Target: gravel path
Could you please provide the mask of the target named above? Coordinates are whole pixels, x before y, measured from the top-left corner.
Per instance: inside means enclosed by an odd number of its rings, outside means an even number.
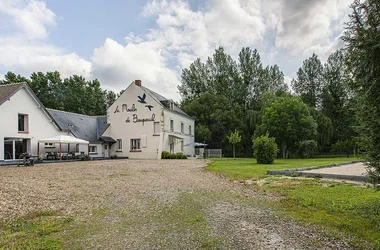
[[[367,176],[368,174],[365,166],[364,163],[352,163],[354,164],[349,164],[340,166],[325,168],[316,169],[304,171],[302,172],[317,173],[322,173],[331,174],[344,175],[363,176]]]
[[[275,216],[274,212],[261,202],[265,199],[252,189],[237,183],[233,183],[212,173],[203,170],[204,162],[200,160],[115,160],[111,161],[101,161],[36,165],[32,167],[2,167],[0,178],[0,220],[11,220],[32,211],[47,210],[59,210],[64,216],[73,216],[75,223],[72,229],[64,233],[62,237],[67,243],[67,248],[104,249],[197,249],[202,248],[219,249],[348,249],[352,247],[344,242],[323,237],[323,233],[312,227],[301,226],[293,222]]]

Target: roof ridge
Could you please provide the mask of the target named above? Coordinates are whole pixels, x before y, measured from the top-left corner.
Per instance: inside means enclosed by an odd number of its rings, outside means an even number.
[[[82,114],[71,112],[61,110],[49,108],[46,108],[47,110],[56,111],[64,113],[76,115],[81,116],[85,116],[91,118],[95,118],[99,116],[91,116],[83,114]]]
[[[151,89],[144,86],[140,86],[143,88],[146,90],[147,90],[154,93],[155,94],[161,97],[166,100],[171,100],[173,99],[169,99],[158,93],[156,91],[152,90]]]
[[[1,84],[0,87],[5,86],[10,86],[19,85],[23,85],[26,83],[24,82],[20,82],[18,83],[13,83],[5,84]]]

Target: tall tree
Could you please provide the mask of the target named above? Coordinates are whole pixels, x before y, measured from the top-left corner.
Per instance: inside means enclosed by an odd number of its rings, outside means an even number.
[[[26,78],[20,75],[16,75],[15,73],[9,71],[9,72],[6,73],[4,77],[4,80],[0,80],[0,85],[16,83],[24,82],[28,82],[30,81]]]
[[[209,90],[210,73],[206,65],[198,58],[197,60],[192,63],[188,69],[183,69],[181,77],[181,85],[177,87],[179,91],[184,100],[192,99],[199,96],[203,93]]]
[[[324,71],[323,73],[325,85],[322,95],[322,110],[325,115],[330,118],[333,130],[332,139],[332,144],[340,140],[344,140],[349,139],[356,135],[354,129],[356,118],[352,115],[353,107],[351,106],[354,96],[348,85],[350,79],[344,61],[344,53],[340,50],[338,50],[330,55],[324,67]]]
[[[245,47],[240,51],[238,61],[238,65],[241,79],[242,83],[242,90],[244,94],[244,104],[246,108],[256,108],[259,101],[259,98],[261,91],[259,91],[259,84],[263,69],[259,53],[256,49],[252,50],[251,48]]]
[[[297,78],[292,80],[292,87],[296,94],[300,96],[303,101],[311,107],[318,108],[320,104],[320,100],[321,94],[323,87],[323,67],[317,55],[313,53],[312,57],[309,58],[304,61],[302,66],[297,72]]]
[[[107,109],[115,102],[117,97],[115,93],[116,92],[110,91],[108,91],[106,95]]]
[[[237,61],[233,60],[231,56],[226,53],[221,46],[214,53],[204,64],[199,58],[191,64],[189,68],[182,71],[181,80],[181,84],[178,88],[183,100],[182,105],[185,109],[192,106],[192,101],[196,107],[201,97],[209,100],[218,101],[217,106],[225,105],[221,108],[217,107],[215,113],[209,113],[219,119],[211,122],[205,120],[197,119],[196,123],[206,136],[211,134],[211,144],[221,147],[216,142],[222,142],[223,147],[226,146],[225,137],[219,137],[214,131],[220,129],[223,135],[237,129],[242,132],[242,143],[238,144],[239,151],[246,155],[252,155],[252,141],[250,137],[254,132],[261,108],[262,96],[267,92],[275,93],[277,91],[287,90],[284,81],[284,75],[279,69],[277,65],[263,68],[259,54],[256,49],[252,49],[247,47],[241,50]],[[231,113],[232,120],[239,118],[234,123],[226,124],[223,115],[227,115],[227,111]],[[215,100],[207,95],[217,95],[221,100]],[[229,148],[225,149],[230,152]],[[213,106],[215,104],[207,104]]]
[[[358,95],[360,99],[360,110],[359,114],[362,126],[361,134],[365,142],[366,160],[368,162],[369,170],[375,184],[380,183],[380,59],[380,0],[364,0],[366,1],[355,0],[351,6],[352,12],[349,16],[349,21],[347,24],[343,38],[346,45],[346,63],[352,75],[353,80],[350,85]]]
[[[285,96],[278,98],[267,108],[264,111],[261,124],[255,132],[255,137],[257,137],[269,133],[269,136],[276,138],[276,142],[279,146],[282,153],[282,158],[288,158],[297,151],[298,144],[302,141],[315,138],[317,124],[316,123],[310,114],[309,107],[298,98],[294,97]]]

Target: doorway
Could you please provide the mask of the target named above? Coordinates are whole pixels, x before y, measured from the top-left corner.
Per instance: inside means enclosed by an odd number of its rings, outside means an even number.
[[[28,143],[29,139],[11,138],[4,138],[4,160],[10,160],[19,159],[22,154],[28,151]]]

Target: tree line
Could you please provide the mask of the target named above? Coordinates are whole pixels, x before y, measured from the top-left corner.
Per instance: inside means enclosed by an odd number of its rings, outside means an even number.
[[[75,75],[62,79],[59,72],[55,71],[56,72],[47,72],[46,74],[41,72],[35,72],[31,74],[30,79],[12,72],[7,73],[4,80],[0,81],[0,85],[5,84],[25,82],[29,85],[45,107],[55,109],[82,114],[94,116],[97,115],[106,115],[108,107],[116,100],[117,96],[113,91],[102,89],[100,83],[97,79],[91,80],[87,80],[81,76]]]
[[[181,83],[177,88],[182,97],[181,107],[196,120],[196,141],[205,142],[212,148],[222,148],[226,156],[232,156],[232,149],[228,137],[235,131],[241,132],[241,142],[235,145],[239,156],[252,156],[252,139],[267,134],[275,138],[279,148],[279,156],[286,158],[308,156],[315,154],[354,154],[361,150],[372,152],[370,157],[377,160],[376,164],[380,164],[380,88],[380,49],[379,24],[380,20],[379,1],[372,0],[362,1],[357,0],[351,5],[352,13],[342,38],[346,46],[330,55],[326,63],[322,64],[317,54],[313,54],[303,62],[291,84],[291,92],[284,80],[284,75],[277,65],[263,66],[257,49],[243,48],[235,61],[221,46],[205,61],[198,59],[187,68],[182,70]]]
[[[252,138],[268,133],[275,138],[281,152],[281,156],[285,158],[301,156],[300,148],[308,141],[315,141],[316,149],[319,153],[341,153],[343,144],[347,144],[350,151],[355,149],[357,119],[352,113],[356,105],[356,98],[349,87],[349,77],[346,73],[343,50],[339,50],[330,55],[324,66],[316,54],[305,60],[302,66],[297,72],[297,77],[291,82],[292,92],[284,81],[284,75],[277,65],[263,67],[258,51],[250,48],[242,48],[236,61],[220,47],[205,63],[198,59],[191,64],[189,68],[182,70],[181,84],[178,88],[182,98],[181,107],[196,120],[196,141],[204,141],[211,147],[222,148],[226,155],[232,154],[227,136],[236,130],[242,134],[241,143],[237,145],[240,156],[252,156]]]

